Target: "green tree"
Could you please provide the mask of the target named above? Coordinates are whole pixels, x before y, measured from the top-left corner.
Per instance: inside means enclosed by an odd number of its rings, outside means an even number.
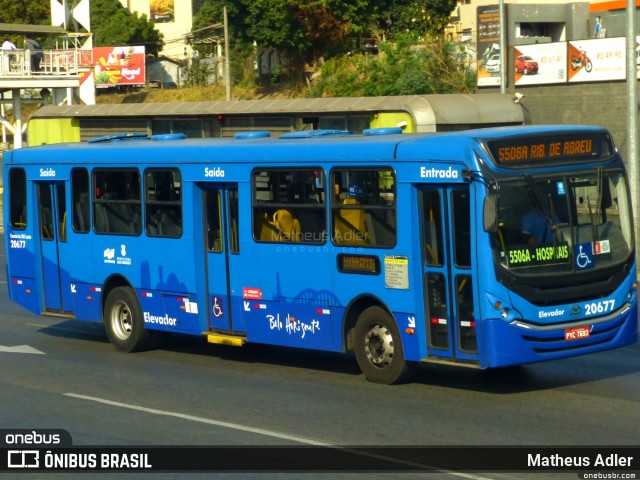
[[[286,52],[294,65],[300,66],[303,61],[312,61],[321,56],[326,57],[349,51],[352,46],[348,40],[364,33],[372,21],[372,16],[379,9],[367,0],[319,0],[311,2],[307,0],[205,0],[194,20],[193,29],[195,31],[223,21],[223,6],[227,5],[229,23],[233,42],[253,43],[265,47],[274,47]],[[210,53],[210,47],[198,44],[197,32],[193,37],[197,49],[202,53]]]
[[[241,2],[234,0],[227,2],[220,0],[205,0],[204,2],[194,17],[192,25],[192,37],[193,47],[202,55],[211,54],[215,52],[216,44],[216,40],[223,41],[223,7],[227,4],[229,22],[232,37],[234,43],[239,43],[246,39],[244,32],[243,24],[241,20],[247,14],[243,4]],[[217,24],[218,28],[211,28]]]
[[[50,4],[49,0],[38,0],[24,1],[0,0],[0,10],[2,13],[2,23],[24,24],[37,25],[50,25]],[[22,46],[23,37],[19,35],[9,36],[13,43],[20,47]]]
[[[157,56],[163,44],[162,37],[145,15],[140,15],[131,12],[122,6],[118,0],[91,0],[90,7],[92,33],[94,46],[145,45],[146,53]]]
[[[209,66],[204,62],[200,61],[199,57],[192,57],[186,65],[186,73],[185,86],[207,86],[210,73],[211,73]]]
[[[211,53],[211,47],[205,44],[198,43],[197,31],[223,21],[223,6],[227,4],[232,43],[250,45],[254,43],[261,47],[276,47],[289,61],[289,75],[301,74],[304,62],[312,63],[321,58],[334,59],[335,65],[326,68],[339,68],[339,64],[350,64],[351,68],[358,69],[357,61],[334,58],[353,50],[361,37],[378,36],[377,40],[392,39],[404,44],[408,38],[414,41],[429,39],[442,33],[456,4],[456,0],[379,0],[375,2],[363,0],[205,0],[194,21],[194,46],[201,53]],[[388,73],[392,91],[439,89],[423,78],[426,67],[418,49],[396,62],[402,63],[402,72]],[[386,61],[395,61],[393,56],[389,50],[386,56]],[[369,72],[361,71],[358,76],[367,76]],[[232,58],[234,62],[240,60],[244,63],[245,59]],[[368,85],[369,90],[379,87]]]
[[[442,34],[446,26],[450,21],[451,14],[454,10],[457,4],[456,0],[392,0],[388,8],[381,18],[383,20],[389,34],[393,37],[394,35],[410,33],[416,36],[422,37]]]
[[[39,25],[50,25],[50,0],[32,0],[26,1],[4,0],[0,0],[0,11],[2,11],[2,23],[9,23]]]

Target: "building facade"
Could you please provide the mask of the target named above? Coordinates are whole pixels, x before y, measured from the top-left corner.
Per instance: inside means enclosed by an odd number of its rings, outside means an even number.
[[[192,28],[193,16],[201,2],[194,0],[120,0],[121,4],[130,11],[145,15],[154,23],[157,30],[163,34],[165,44],[161,52],[162,55],[178,60],[192,56],[191,48],[187,43],[186,39]]]

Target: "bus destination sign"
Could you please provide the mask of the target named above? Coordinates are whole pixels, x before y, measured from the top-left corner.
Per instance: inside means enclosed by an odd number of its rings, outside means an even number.
[[[573,134],[535,136],[525,136],[514,138],[504,139],[488,142],[489,149],[496,163],[506,166],[522,164],[534,164],[543,163],[554,164],[560,160],[564,163],[578,161],[596,161],[610,158],[613,154],[614,150],[609,136],[604,133],[577,133]]]
[[[570,261],[569,249],[567,241],[555,245],[531,246],[523,246],[506,251],[508,264],[511,267],[516,267],[553,264],[566,263]]]

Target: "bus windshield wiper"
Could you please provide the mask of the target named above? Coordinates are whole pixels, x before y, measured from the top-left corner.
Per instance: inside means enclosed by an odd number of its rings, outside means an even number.
[[[545,203],[544,198],[538,188],[531,174],[527,172],[524,176],[525,181],[533,194],[534,207],[538,208],[541,212],[548,216],[549,214],[549,209]]]
[[[602,217],[602,207],[603,173],[603,167],[597,167],[596,172],[596,181],[597,197],[595,203],[595,213],[592,209],[591,202],[587,194],[587,203],[591,225],[592,235],[592,241],[595,242],[598,240],[598,234],[597,225],[600,224]]]
[[[558,221],[557,220],[558,218],[555,214],[555,210],[553,202],[550,195],[546,199],[540,191],[533,177],[530,173],[526,173],[524,178],[533,195],[534,207],[538,209],[546,218],[549,223],[550,220],[554,244],[556,243],[557,237],[556,233]]]

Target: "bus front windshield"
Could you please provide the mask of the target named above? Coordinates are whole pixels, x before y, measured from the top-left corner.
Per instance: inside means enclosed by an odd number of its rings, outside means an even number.
[[[576,271],[606,268],[627,260],[633,249],[633,236],[630,203],[626,178],[621,170],[607,171],[600,168],[591,172],[579,174],[538,177],[528,174],[512,179],[501,180],[498,186],[499,203],[498,222],[499,227],[493,239],[495,259],[503,268],[516,275],[563,274]]]

